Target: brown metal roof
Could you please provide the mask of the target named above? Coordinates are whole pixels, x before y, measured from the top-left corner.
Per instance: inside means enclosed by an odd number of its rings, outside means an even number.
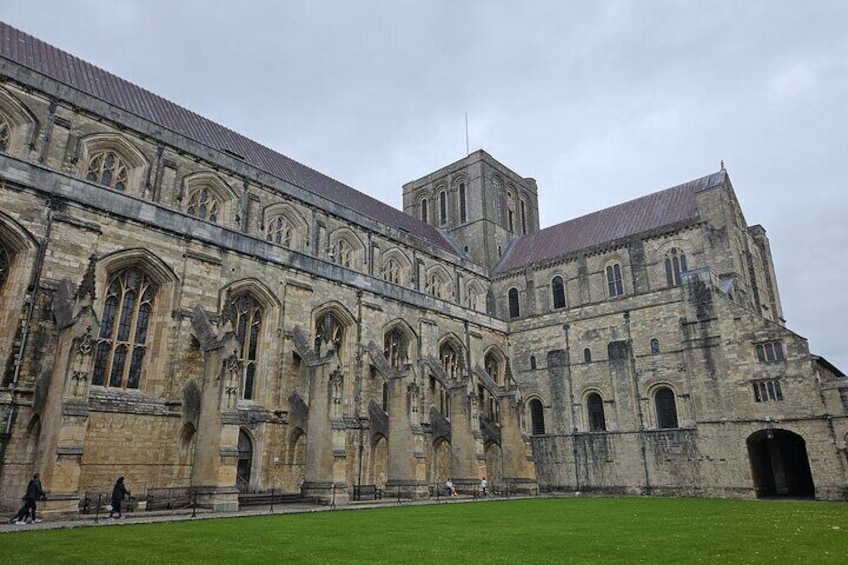
[[[398,210],[231,130],[63,51],[0,21],[0,56],[163,127],[217,150],[234,153],[251,165],[281,179],[377,221],[403,230],[451,253],[458,252],[447,236],[436,228]]]
[[[551,261],[568,255],[581,249],[594,248],[627,237],[697,218],[698,210],[695,196],[697,192],[722,184],[726,177],[726,171],[722,171],[655,193],[546,228],[538,232],[524,236],[514,241],[494,269],[493,274],[498,275],[514,269],[521,269],[538,262]]]

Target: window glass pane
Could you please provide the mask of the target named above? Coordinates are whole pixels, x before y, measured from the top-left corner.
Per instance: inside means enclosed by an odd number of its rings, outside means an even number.
[[[121,344],[116,347],[113,358],[109,383],[109,387],[119,387],[122,385],[123,375],[127,354],[127,345]]]

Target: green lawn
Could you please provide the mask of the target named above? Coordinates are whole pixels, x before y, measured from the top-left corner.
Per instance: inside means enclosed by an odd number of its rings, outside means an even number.
[[[0,564],[62,563],[138,563],[149,565],[164,563],[346,563],[506,563],[510,564],[590,562],[605,563],[848,563],[848,503],[638,498],[582,498],[497,501],[469,504],[451,504],[259,517],[247,517],[158,524],[94,527],[65,530],[16,532],[0,535]]]

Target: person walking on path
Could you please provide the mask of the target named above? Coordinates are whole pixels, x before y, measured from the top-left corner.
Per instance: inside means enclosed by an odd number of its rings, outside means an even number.
[[[24,502],[22,506],[13,520],[13,523],[20,525],[27,523],[28,515],[31,514],[30,523],[39,523],[43,520],[36,518],[36,500],[46,500],[46,496],[43,490],[39,473],[35,473],[28,484],[26,492],[23,498]]]
[[[120,519],[123,517],[121,513],[121,506],[123,499],[131,494],[124,484],[124,477],[120,476],[117,480],[112,492],[111,501],[111,508],[109,518],[113,518],[113,514],[117,513],[117,518]]]
[[[481,479],[480,485],[481,495],[486,498],[488,491],[488,482],[485,476]]]

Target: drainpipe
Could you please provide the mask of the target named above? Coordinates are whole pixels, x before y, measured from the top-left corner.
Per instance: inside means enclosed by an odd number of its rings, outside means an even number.
[[[637,411],[639,431],[639,438],[641,455],[645,478],[646,494],[650,495],[651,491],[651,486],[646,451],[644,432],[645,428],[644,423],[644,417],[641,404],[641,397],[639,389],[638,378],[636,370],[635,358],[631,333],[631,318],[630,311],[624,311],[624,318],[627,334],[627,340],[628,354],[631,370],[633,389],[633,397]]]
[[[36,305],[38,290],[42,274],[44,260],[52,228],[54,210],[59,204],[49,199],[45,202],[47,209],[47,219],[45,233],[40,241],[28,288],[28,301],[27,310],[22,329],[21,343],[14,362],[14,370],[13,377],[8,386],[11,397],[11,401],[0,443],[0,470],[4,466],[8,446],[16,414],[16,390],[19,379]]]

